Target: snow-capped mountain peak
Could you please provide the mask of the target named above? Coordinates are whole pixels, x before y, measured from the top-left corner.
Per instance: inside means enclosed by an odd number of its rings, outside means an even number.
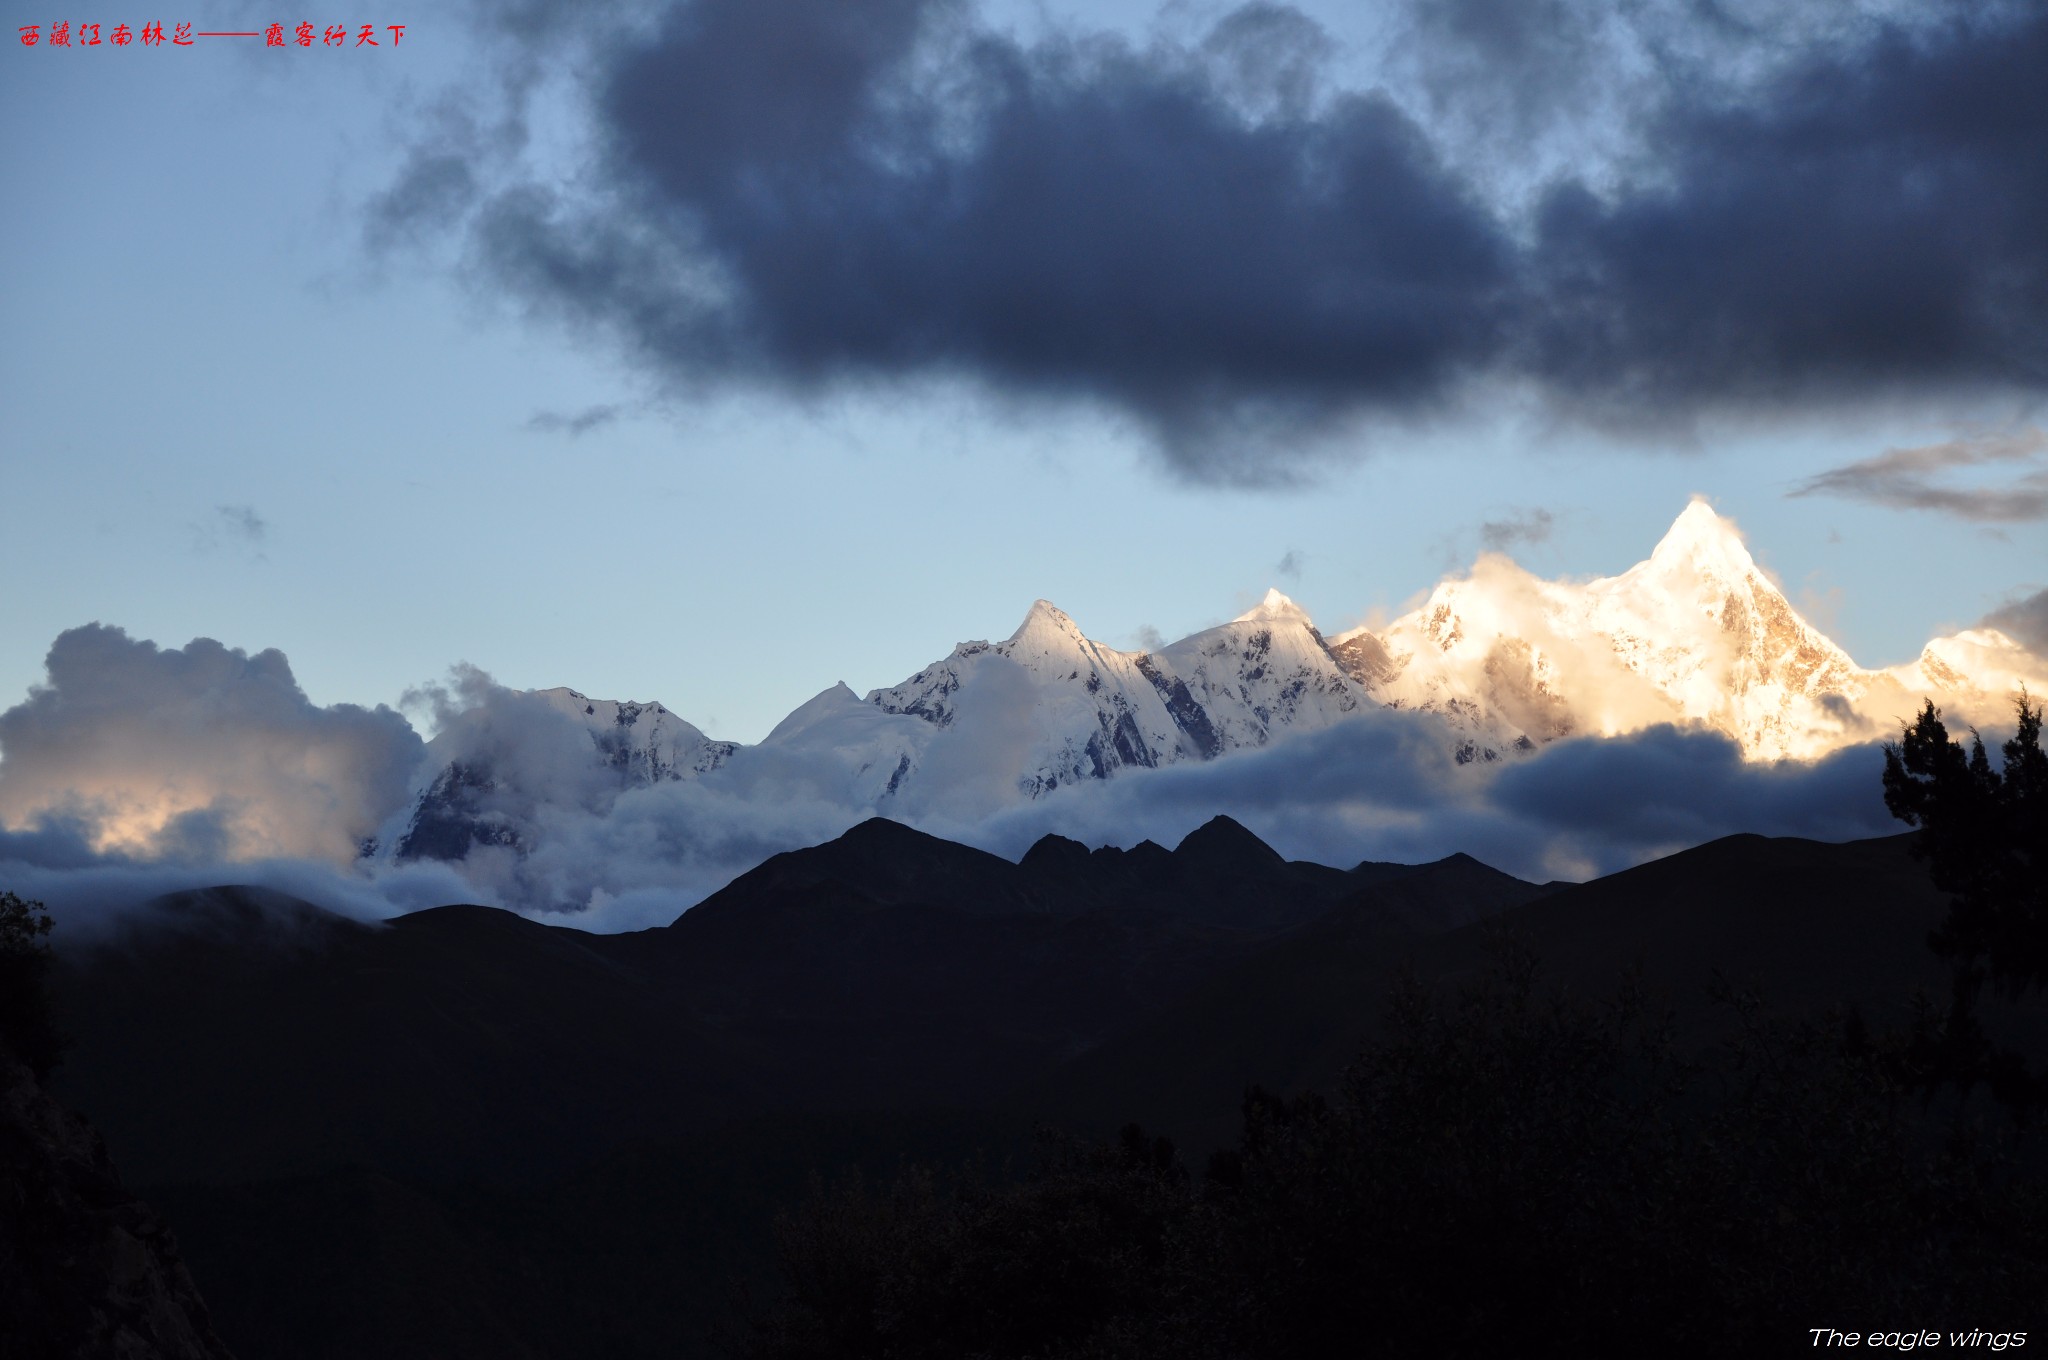
[[[1142,654],[1122,652],[1090,640],[1068,615],[1047,600],[1036,601],[1017,630],[1002,643],[968,642],[897,686],[872,692],[867,701],[889,713],[911,715],[942,729],[952,729],[961,716],[961,695],[974,689],[984,696],[980,741],[995,739],[985,724],[1010,727],[1000,739],[1013,746],[1022,741],[1029,766],[1018,775],[1018,786],[1031,794],[1086,778],[1101,777],[1127,766],[1153,767],[1192,754],[1165,692]],[[997,710],[1013,712],[1014,722],[999,722]]]
[[[1304,610],[1277,590],[1270,590],[1259,605],[1226,624],[1200,632],[1161,650],[1152,660],[1165,674],[1170,674],[1207,716],[1206,727],[1214,735],[1206,754],[1264,745],[1285,729],[1316,730],[1359,708],[1364,698],[1360,687],[1347,675]]]
[[[774,744],[792,737],[833,714],[863,704],[860,698],[842,679],[793,710],[782,719],[764,740],[764,744]]]
[[[1483,556],[1469,575],[1442,582],[1423,605],[1377,633],[1355,629],[1333,641],[1350,674],[1384,702],[1434,711],[1471,736],[1472,752],[1483,757],[1577,733],[1613,735],[1661,722],[1701,725],[1728,734],[1750,759],[1811,758],[1874,733],[1871,710],[1889,719],[1916,706],[1912,694],[1937,689],[1949,697],[1987,699],[1993,686],[2020,674],[2026,665],[1997,646],[1958,639],[1938,640],[1915,666],[1867,671],[1803,618],[1753,557],[1736,525],[1696,497],[1646,559],[1618,575],[1581,584],[1540,580],[1502,556]],[[1943,682],[1966,672],[1978,682]]]
[[[595,699],[566,686],[534,691],[496,691],[485,702],[461,714],[429,743],[431,777],[418,788],[408,817],[392,844],[398,858],[463,858],[474,845],[521,848],[530,834],[537,805],[550,800],[582,801],[602,810],[628,789],[699,777],[726,764],[738,744],[713,739],[660,704]]]
[[[1085,680],[1089,675],[1105,678],[1132,672],[1136,654],[1119,652],[1090,640],[1069,615],[1047,600],[1036,601],[1016,631],[1005,642],[996,645],[993,651],[1048,679]]]
[[[999,739],[985,725],[980,736],[958,736],[960,742],[1002,741],[1023,750],[1027,764],[1017,786],[1029,796],[1134,766],[1154,767],[1266,743],[1284,729],[1321,727],[1358,708],[1362,700],[1300,608],[1276,590],[1246,616],[1153,653],[1122,652],[1088,638],[1071,617],[1046,600],[1035,602],[1021,626],[1002,643],[969,642],[895,687],[870,693],[867,701],[889,713],[914,716],[952,733],[963,720],[963,695],[982,694],[983,722],[1005,728]],[[921,748],[894,787],[916,789]],[[991,716],[998,692],[1006,720]]]
[[[1809,758],[1881,735],[1930,696],[1959,720],[1997,722],[2018,685],[2048,690],[2048,661],[1991,628],[1934,639],[1912,664],[1866,671],[1802,617],[1751,554],[1736,524],[1696,497],[1643,560],[1614,576],[1583,582],[1542,580],[1499,553],[1482,554],[1467,573],[1442,580],[1419,606],[1381,629],[1356,628],[1326,641],[1303,609],[1276,588],[1239,617],[1150,652],[1124,652],[1095,642],[1057,605],[1039,599],[1004,641],[969,640],[899,684],[860,696],[841,682],[798,707],[756,749],[738,754],[659,705],[595,700],[571,689],[499,694],[434,738],[439,770],[394,842],[397,854],[461,858],[476,848],[525,851],[545,804],[575,803],[600,814],[640,785],[703,777],[777,781],[802,793],[901,815],[936,806],[961,816],[1130,770],[1211,758],[1318,731],[1381,705],[1436,714],[1456,759],[1494,761],[1573,735],[1616,735],[1667,722],[1723,732],[1751,759]]]
[[[1002,645],[1011,650],[1057,650],[1071,645],[1087,643],[1087,639],[1073,619],[1051,601],[1039,598],[1032,605],[1020,625]]]
[[[694,725],[656,702],[643,703],[594,699],[565,686],[535,692],[549,707],[585,728],[609,764],[619,771],[627,785],[645,784],[700,775],[722,764],[735,748],[735,743],[714,741]]]
[[[1977,628],[1930,640],[1914,662],[1889,668],[1882,673],[1915,693],[1929,693],[1945,705],[1954,703],[1954,695],[1966,699],[1974,691],[2008,696],[2025,686],[2038,697],[2044,687],[2040,671],[2041,661],[2012,637],[1994,628]]]
[[[1309,615],[1295,602],[1276,588],[1269,588],[1262,600],[1250,610],[1238,616],[1233,622],[1242,623],[1283,620],[1310,625]]]
[[[1695,571],[1738,578],[1758,568],[1735,522],[1717,513],[1705,498],[1695,496],[1658,542],[1645,565],[1668,571],[1683,565]]]

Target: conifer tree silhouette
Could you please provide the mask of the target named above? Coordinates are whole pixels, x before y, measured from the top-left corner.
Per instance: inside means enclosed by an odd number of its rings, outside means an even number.
[[[1931,1080],[1969,1084],[1982,1079],[2020,1118],[2048,1103],[2048,1076],[2031,1070],[2022,1055],[1990,1044],[1978,1019],[1978,1000],[1986,983],[2010,997],[2048,985],[2048,810],[2048,759],[2040,745],[2043,711],[2022,689],[2016,700],[2017,732],[2002,747],[2002,770],[1993,770],[1982,739],[1973,731],[1969,753],[1949,735],[1939,710],[1930,700],[1896,743],[1886,743],[1885,804],[1896,817],[1919,830],[1914,853],[1928,862],[1934,884],[1950,895],[1949,911],[1928,942],[1956,967],[1949,1015],[1938,1031],[1921,1035],[1920,1054]]]

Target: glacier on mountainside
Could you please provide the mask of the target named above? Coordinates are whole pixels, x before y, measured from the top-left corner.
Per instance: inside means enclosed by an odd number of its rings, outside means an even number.
[[[1991,628],[1934,639],[1912,664],[1865,670],[1801,616],[1750,554],[1734,524],[1695,498],[1644,561],[1615,576],[1579,583],[1540,579],[1501,554],[1487,554],[1390,624],[1324,636],[1300,607],[1276,590],[1240,617],[1152,651],[1121,651],[1094,641],[1059,607],[1040,599],[1006,640],[966,642],[898,684],[859,695],[841,682],[801,705],[755,746],[716,741],[660,705],[594,700],[567,688],[503,696],[458,715],[428,744],[432,762],[392,843],[398,857],[461,858],[477,847],[521,849],[545,802],[602,814],[625,792],[686,780],[725,780],[902,816],[932,809],[977,816],[1072,785],[1262,747],[1286,734],[1302,739],[1366,710],[1387,706],[1435,714],[1458,761],[1498,761],[1571,735],[1612,736],[1667,722],[1726,734],[1750,760],[1807,759],[1888,733],[1928,697],[1964,720],[1999,721],[2019,685],[2048,689],[2048,662]]]

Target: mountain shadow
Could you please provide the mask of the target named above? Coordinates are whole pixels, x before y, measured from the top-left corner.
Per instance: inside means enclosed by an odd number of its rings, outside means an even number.
[[[1013,1177],[1035,1124],[1095,1134],[1137,1118],[1202,1156],[1238,1141],[1245,1089],[1333,1090],[1349,1059],[1377,1037],[1400,978],[1453,987],[1481,972],[1502,929],[1526,941],[1560,985],[1595,996],[1629,966],[1672,1000],[1678,1051],[1697,1053],[1725,1040],[1730,1022],[1708,985],[1755,986],[1784,1017],[1857,1004],[1878,1024],[1917,986],[1941,984],[1923,941],[1942,904],[1900,839],[1839,845],[1738,836],[1584,886],[1526,884],[1460,855],[1427,865],[1323,866],[1285,861],[1242,827],[1219,817],[1177,846],[1097,850],[1049,836],[1015,863],[876,819],[826,844],[775,857],[663,928],[602,937],[474,906],[446,906],[376,926],[347,921],[281,895],[230,887],[160,899],[120,939],[62,958],[55,989],[77,1046],[61,1075],[65,1095],[99,1122],[116,1157],[173,1217],[228,1343],[276,1356],[521,1354],[615,1356],[705,1354],[734,1278],[771,1291],[775,1213],[804,1201],[814,1176],[852,1169],[885,1181],[901,1155]],[[2040,1015],[2021,1006],[2000,1022],[2037,1034]]]

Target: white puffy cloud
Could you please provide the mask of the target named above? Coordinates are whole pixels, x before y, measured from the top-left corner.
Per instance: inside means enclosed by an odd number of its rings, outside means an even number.
[[[47,682],[0,716],[0,827],[17,833],[61,822],[95,852],[236,860],[271,855],[344,863],[403,799],[423,744],[402,717],[386,707],[314,706],[296,683],[285,655],[274,649],[251,655],[202,637],[181,648],[163,648],[94,623],[62,633],[47,653]]]
[[[1319,732],[1289,734],[1265,748],[1085,782],[1021,804],[991,781],[1031,736],[998,667],[981,690],[960,691],[957,721],[905,797],[877,799],[876,771],[854,769],[847,754],[789,739],[740,750],[710,776],[626,787],[592,755],[589,733],[548,705],[460,668],[450,685],[416,696],[433,708],[439,732],[431,749],[392,711],[310,705],[277,651],[248,656],[205,640],[166,650],[98,626],[66,632],[51,651],[50,682],[0,718],[0,885],[40,898],[82,931],[153,893],[233,881],[273,887],[365,919],[456,901],[481,901],[583,929],[620,930],[664,923],[773,853],[830,839],[878,809],[934,833],[1016,857],[1047,832],[1125,847],[1147,838],[1169,845],[1220,812],[1233,816],[1288,856],[1344,866],[1366,859],[1421,861],[1463,851],[1526,879],[1588,878],[1735,831],[1842,839],[1897,831],[1882,805],[1878,749],[1852,746],[1812,762],[1746,761],[1733,738],[1701,728],[1655,725],[1620,736],[1568,736],[1523,759],[1459,763],[1443,721],[1429,712],[1372,708]],[[488,763],[502,775],[522,836],[518,847],[478,846],[459,864],[354,859],[360,838],[403,825],[409,798],[454,758]],[[877,720],[930,732],[919,720],[876,712]],[[832,690],[814,703],[859,702]]]

